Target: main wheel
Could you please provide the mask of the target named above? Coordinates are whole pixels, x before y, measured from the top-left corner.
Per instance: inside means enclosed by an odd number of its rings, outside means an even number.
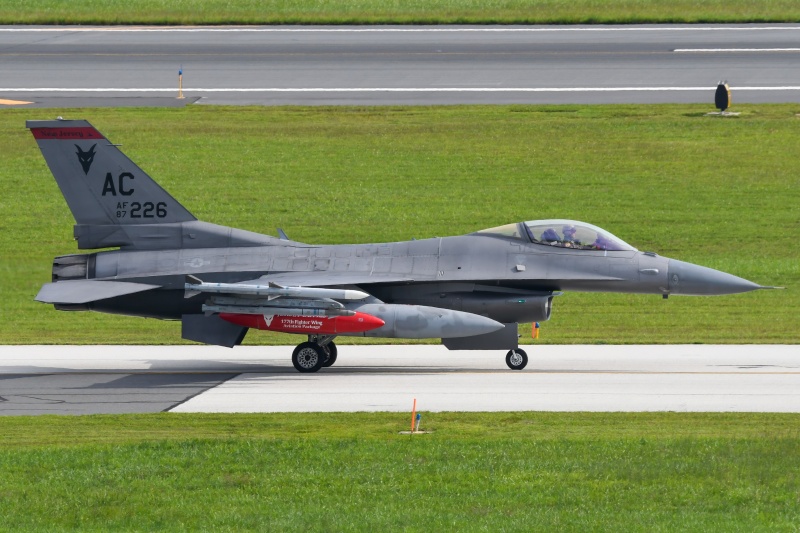
[[[525,351],[521,349],[517,348],[508,352],[506,356],[506,363],[511,370],[520,370],[524,369],[528,362],[528,357]]]
[[[318,344],[311,342],[305,342],[298,345],[293,352],[292,357],[292,363],[297,370],[302,373],[309,373],[316,372],[323,366],[326,356],[323,350]]]
[[[333,341],[332,341],[322,347],[323,351],[326,356],[323,363],[322,367],[328,367],[332,366],[335,362],[337,358],[338,351],[336,346]]]

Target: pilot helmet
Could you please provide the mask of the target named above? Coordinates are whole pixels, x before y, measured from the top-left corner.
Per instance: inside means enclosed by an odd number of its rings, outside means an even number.
[[[574,225],[566,225],[564,226],[563,227],[563,233],[565,237],[570,236],[574,236],[576,232],[576,229]]]
[[[559,239],[558,235],[557,234],[553,228],[548,228],[550,229],[545,230],[542,235],[542,240],[547,241],[558,241]]]

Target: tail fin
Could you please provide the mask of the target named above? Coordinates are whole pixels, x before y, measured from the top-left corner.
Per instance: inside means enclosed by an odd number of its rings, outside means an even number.
[[[263,244],[273,239],[267,236],[199,221],[183,206],[85,120],[56,120],[52,121],[27,121],[26,125],[31,131],[76,221],[74,232],[79,248],[88,249],[120,246],[135,249],[193,248],[224,246],[251,246]]]
[[[57,120],[53,121],[27,121],[26,125],[32,132],[50,169],[60,188],[78,225],[130,225],[174,223],[197,220],[194,216],[100,133],[85,120]]]

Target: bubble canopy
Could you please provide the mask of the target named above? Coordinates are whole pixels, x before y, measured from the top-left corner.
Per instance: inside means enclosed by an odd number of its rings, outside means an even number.
[[[537,220],[510,224],[478,231],[477,234],[496,235],[511,238],[542,245],[579,250],[638,251],[637,249],[603,229],[588,223],[578,221],[559,219]]]

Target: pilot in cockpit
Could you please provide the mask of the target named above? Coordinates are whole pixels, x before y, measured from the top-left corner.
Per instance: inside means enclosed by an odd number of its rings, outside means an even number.
[[[547,228],[542,234],[541,240],[546,243],[551,245],[555,245],[559,244],[561,240],[556,231],[552,228]]]
[[[563,235],[563,246],[571,248],[577,248],[581,246],[581,242],[576,239],[576,234],[577,228],[573,225],[566,225],[562,227]]]
[[[596,239],[592,246],[596,249],[601,250],[605,250],[612,249],[612,242],[602,234],[598,232]]]

